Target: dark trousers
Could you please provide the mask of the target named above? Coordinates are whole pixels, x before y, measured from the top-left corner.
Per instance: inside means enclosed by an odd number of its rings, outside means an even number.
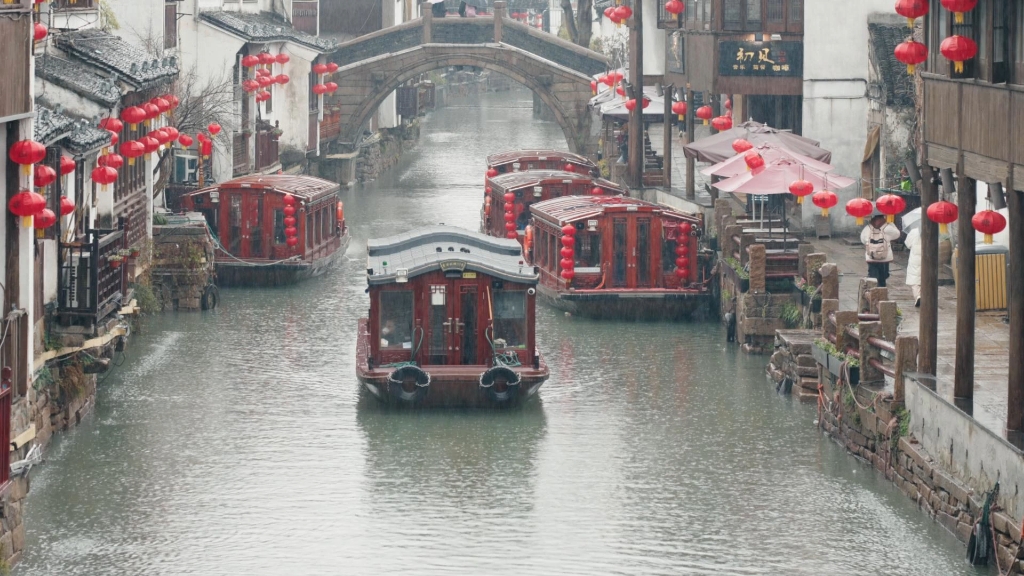
[[[889,262],[868,262],[868,276],[877,280],[877,287],[886,287],[886,281],[889,276]]]

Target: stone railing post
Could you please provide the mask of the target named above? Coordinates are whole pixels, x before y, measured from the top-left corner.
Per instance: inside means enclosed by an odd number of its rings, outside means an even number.
[[[873,278],[862,278],[859,280],[858,291],[858,311],[862,313],[870,313],[870,304],[867,295],[867,291],[877,287],[877,280]]]
[[[724,226],[724,238],[720,238],[719,242],[725,258],[732,258],[737,257],[736,253],[739,247],[735,243],[733,239],[734,236],[738,236],[742,234],[742,226],[734,224],[732,225]],[[740,256],[736,259],[742,260],[742,256]]]
[[[881,302],[888,300],[888,292],[887,288],[874,288],[866,292],[868,305],[868,313],[880,314],[879,306]]]
[[[725,217],[732,215],[732,208],[730,204],[727,200],[716,200],[714,203],[714,213],[716,225],[716,233],[720,238],[723,233],[725,224]]]
[[[905,374],[908,372],[917,372],[919,343],[917,337],[905,335],[896,338],[895,343],[895,347],[896,351],[895,355],[894,402],[903,403],[905,399]]]
[[[753,244],[748,247],[744,253],[748,254],[749,270],[749,291],[753,293],[764,293],[766,290],[766,253],[764,244]]]
[[[839,307],[839,299],[823,299],[821,308],[822,322],[822,337],[827,341],[829,341],[829,336],[834,334],[834,329],[831,322],[829,320],[829,316],[834,313],[838,313]]]
[[[507,4],[506,0],[496,0],[494,4],[494,43],[502,43],[503,27],[503,21],[507,13]]]
[[[805,281],[809,284],[815,286],[820,285],[820,278],[819,269],[827,262],[827,255],[823,253],[810,253],[802,257],[803,276]]]
[[[739,252],[741,264],[746,265],[748,261],[748,248],[754,244],[756,240],[755,236],[752,234],[741,234],[740,239]]]
[[[882,338],[887,341],[894,342],[897,337],[898,324],[897,313],[897,302],[885,300],[878,303],[878,308],[879,320],[882,325]]]
[[[819,274],[821,278],[821,295],[822,299],[834,299],[838,300],[839,296],[839,273],[837,265],[833,263],[825,263],[819,269]]]
[[[814,248],[812,244],[799,244],[797,248],[798,252],[798,275],[806,280],[807,280],[806,270],[807,270],[806,258],[813,252]]]
[[[854,347],[855,342],[851,342],[852,337],[847,334],[846,330],[848,325],[852,324],[856,325],[858,321],[857,312],[853,311],[837,311],[835,315],[836,325],[836,342],[835,344],[837,351],[845,355],[847,347]]]
[[[869,344],[868,340],[872,337],[880,338],[882,335],[882,327],[881,322],[861,322],[859,325],[860,351],[860,379],[862,383],[867,382],[875,382],[884,380],[884,374],[879,370],[871,365],[871,359],[881,361],[881,357],[879,349]]]
[[[425,2],[421,4],[423,24],[423,35],[422,44],[430,44],[432,41],[432,25],[433,17],[432,4]]]

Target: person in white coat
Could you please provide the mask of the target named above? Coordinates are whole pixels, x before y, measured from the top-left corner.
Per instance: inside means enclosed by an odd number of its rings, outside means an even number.
[[[868,276],[877,279],[877,287],[885,287],[889,272],[889,264],[893,259],[891,243],[900,237],[900,232],[894,224],[888,223],[884,215],[875,215],[862,231],[860,240],[865,247],[865,257],[868,267]]]
[[[921,252],[920,231],[919,227],[916,227],[908,233],[904,243],[909,249],[909,255],[906,274],[906,284],[912,289],[912,295],[915,301],[915,307],[920,307],[921,261]]]

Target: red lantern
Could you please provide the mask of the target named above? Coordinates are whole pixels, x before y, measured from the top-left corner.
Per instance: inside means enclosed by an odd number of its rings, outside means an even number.
[[[678,115],[679,121],[684,121],[687,110],[687,106],[686,102],[681,101],[673,102],[671,109],[673,113]]]
[[[147,136],[140,139],[139,142],[142,144],[145,154],[151,154],[159,149],[160,145],[159,141],[155,138],[151,136]]]
[[[508,192],[504,193],[503,198],[505,202],[514,202],[515,196],[513,192]]]
[[[827,190],[820,190],[812,195],[812,202],[821,209],[822,216],[828,217],[829,209],[835,206],[838,202],[838,197],[834,192]]]
[[[294,227],[297,221],[295,217],[291,216],[286,216],[284,219],[284,223],[286,227]]]
[[[565,247],[573,247],[575,244],[575,240],[573,236],[563,235],[560,240],[561,244]]]
[[[732,104],[731,99],[727,98],[724,103],[724,107],[728,110],[732,111]]]
[[[119,141],[119,137],[117,133],[116,132],[108,131],[110,135],[110,144],[112,147],[117,145]]]
[[[275,79],[276,83],[283,85],[287,84],[290,80],[289,76],[285,74],[279,74]]]
[[[514,208],[514,203],[510,202],[505,202],[507,203],[504,203],[503,207],[507,215],[511,214]]]
[[[178,139],[179,144],[186,149],[190,147],[194,143],[194,139],[186,134],[182,134]]]
[[[940,51],[943,56],[954,63],[954,70],[957,74],[963,72],[963,62],[973,58],[977,53],[978,48],[974,40],[960,35],[954,35],[944,39],[940,46]]]
[[[171,108],[170,103],[165,99],[161,97],[157,97],[151,101],[157,108],[161,114],[167,113]]]
[[[876,205],[879,212],[886,215],[886,220],[890,223],[894,222],[895,216],[904,210],[906,206],[905,200],[900,196],[892,194],[887,194],[880,197],[876,200]]]
[[[984,244],[993,244],[993,235],[998,233],[1004,230],[1006,226],[1006,218],[997,212],[992,210],[985,210],[975,214],[972,219],[972,224],[975,230],[984,234]]]
[[[958,216],[958,209],[957,205],[947,201],[941,200],[931,204],[926,210],[926,214],[929,219],[939,224],[940,232],[944,233],[948,233],[948,224],[957,220]]]
[[[598,196],[603,195],[603,189],[597,186],[593,186],[590,191],[591,195]]]
[[[323,84],[315,84],[312,88],[313,92],[318,95],[324,95],[327,91],[327,87]]]
[[[106,154],[98,157],[98,162],[99,166],[107,166],[115,169],[119,169],[124,165],[124,160],[122,156],[118,154]]]
[[[99,166],[92,171],[91,175],[94,182],[102,185],[102,189],[106,192],[108,185],[116,181],[118,174],[114,168],[106,166]]]
[[[37,164],[34,169],[33,183],[36,188],[45,188],[54,182],[57,178],[56,170],[44,164]]]
[[[942,6],[954,13],[956,24],[963,24],[963,13],[973,10],[977,4],[977,0],[941,0]]]
[[[270,76],[271,74],[270,70],[264,69],[263,70],[262,68],[255,71],[255,77]]]
[[[171,143],[177,140],[180,134],[176,128],[172,127],[164,127],[163,130],[169,139],[164,143]]]
[[[487,171],[486,172],[486,177],[489,178],[493,178],[497,176],[498,176],[499,172],[495,169],[493,167],[489,167]]]
[[[148,102],[141,107],[144,111],[145,115],[145,122],[148,126],[150,120],[160,117],[160,112],[159,108],[153,102]]]
[[[23,140],[15,143],[11,146],[9,153],[10,160],[17,164],[21,165],[23,174],[27,176],[31,173],[31,165],[40,162],[45,158],[46,150],[42,144],[31,140]]]
[[[615,14],[614,16],[615,6],[608,6],[603,12],[604,16],[608,18],[614,22],[616,21]]]
[[[258,86],[264,88],[268,87],[274,83],[275,79],[269,76],[262,75],[257,78],[256,82]]]
[[[158,148],[163,146],[167,142],[168,138],[167,135],[163,129],[157,129],[148,133],[147,137],[148,136],[152,138],[157,141],[159,145]]]
[[[625,91],[624,87],[620,85],[621,86],[616,87],[616,90],[615,90],[617,94],[624,97],[625,95]]]
[[[247,93],[251,93],[256,91],[259,89],[260,85],[258,81],[250,79],[242,81],[241,85],[242,89]]]
[[[23,218],[22,225],[26,228],[31,225],[31,217],[38,213],[46,207],[46,200],[40,195],[34,192],[23,190],[11,197],[8,206],[10,212]]]
[[[845,207],[848,214],[856,219],[856,224],[861,227],[864,223],[864,218],[872,213],[873,207],[871,201],[861,197],[860,197],[849,200]]]
[[[675,254],[678,256],[686,256],[690,253],[687,245],[683,243],[678,243],[675,249]]]
[[[560,274],[562,278],[569,282],[573,281],[574,275],[574,270],[570,269],[563,269]]]
[[[736,140],[732,143],[732,147],[736,153],[743,153],[753,148],[753,145],[748,141],[741,138]]]
[[[814,187],[811,182],[804,180],[796,180],[789,186],[789,190],[797,199],[797,204],[802,204],[804,197],[814,193]]]
[[[145,153],[145,147],[140,141],[128,141],[120,145],[120,154],[127,158],[129,165],[134,165],[135,159],[141,156]]]
[[[685,237],[690,235],[693,229],[692,225],[688,222],[680,222],[677,227],[678,237]]]
[[[683,12],[685,7],[683,3],[679,0],[668,0],[665,4],[665,11],[675,16],[677,16]]]
[[[60,174],[64,176],[68,175],[76,170],[76,164],[73,159],[68,156],[62,155],[60,159]]]
[[[285,64],[289,62],[290,58],[287,54],[283,53],[279,53],[276,57],[276,62],[279,64]]]
[[[294,236],[286,238],[286,242],[287,246],[294,248],[298,243],[298,238]]]
[[[708,125],[709,121],[713,116],[713,112],[710,106],[705,105],[700,107],[696,110],[696,117],[702,119],[704,125]]]
[[[241,63],[243,67],[251,68],[257,66],[260,62],[259,58],[254,55],[246,55],[241,59]]]
[[[36,42],[44,40],[48,34],[48,28],[44,25],[38,22],[34,24],[34,30],[33,37]]]
[[[121,119],[129,124],[131,130],[136,130],[139,123],[140,123],[146,120],[146,111],[142,108],[138,106],[132,106],[122,110],[120,117]]]
[[[178,97],[169,94],[161,97],[168,101],[170,105],[170,109],[173,110],[177,108],[180,104],[180,100]]]
[[[714,118],[711,123],[714,129],[720,132],[726,130],[731,129],[733,124],[730,116],[725,115]]]
[[[334,82],[327,82],[325,85],[326,90],[328,93],[332,93],[336,92],[338,88],[338,84]]]
[[[764,159],[757,151],[751,150],[745,153],[744,160],[747,166],[748,170],[754,171],[755,173],[764,167]]]
[[[293,227],[286,227],[285,230],[285,235],[288,237],[292,237],[297,235],[297,228]]]
[[[339,65],[333,62],[329,62],[327,63],[326,64],[326,68],[328,73],[332,73],[336,72],[339,68]]]
[[[313,65],[312,69],[314,73],[318,75],[324,75],[327,71],[327,65],[322,63],[317,64]]]
[[[598,77],[598,82],[602,83],[609,87],[610,87],[615,83],[611,75],[606,74]]]
[[[111,117],[107,117],[102,119],[99,123],[99,127],[106,130],[116,132],[120,132],[123,128],[123,122],[116,118]]]
[[[569,236],[573,236],[576,234],[576,230],[574,226],[570,224],[567,224],[562,227],[561,231],[563,235]]]
[[[275,56],[267,52],[260,52],[258,55],[259,62],[262,64],[273,64],[276,60]]]
[[[296,208],[292,205],[285,205],[283,208],[283,212],[287,218],[288,217],[294,216],[296,212]]]
[[[39,230],[47,228],[51,226],[56,222],[57,218],[53,211],[48,208],[45,208],[35,215],[34,222],[34,227]]]
[[[909,28],[913,28],[915,19],[926,15],[929,10],[929,5],[928,0],[896,0],[895,10],[898,14],[907,18],[907,24]]]
[[[208,125],[208,130],[213,137],[220,133],[222,128],[218,123],[215,122]]]
[[[560,254],[562,258],[572,258],[574,253],[573,248],[563,246],[560,250]]]
[[[631,8],[624,5],[619,5],[615,10],[615,15],[617,19],[621,22],[625,22],[632,16],[633,12]]]
[[[295,198],[293,195],[286,193],[282,199],[283,204],[287,206],[294,206],[296,202]]]
[[[625,102],[625,106],[627,110],[631,112],[635,110],[636,106],[636,100],[634,99],[630,99]]]
[[[67,197],[63,195],[60,199],[59,204],[60,216],[67,216],[71,214],[75,211],[75,206],[74,202]]]
[[[907,70],[908,74],[914,74],[915,66],[919,64],[924,63],[927,59],[927,47],[924,43],[915,42],[912,38],[901,43],[895,48],[894,53],[897,60],[907,65]]]

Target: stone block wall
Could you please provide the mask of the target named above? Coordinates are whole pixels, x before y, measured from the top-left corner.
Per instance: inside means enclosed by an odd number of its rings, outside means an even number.
[[[154,226],[153,253],[152,265],[149,271],[152,288],[160,310],[201,310],[204,291],[213,283],[214,271],[214,245],[204,225],[190,225],[188,226]]]

